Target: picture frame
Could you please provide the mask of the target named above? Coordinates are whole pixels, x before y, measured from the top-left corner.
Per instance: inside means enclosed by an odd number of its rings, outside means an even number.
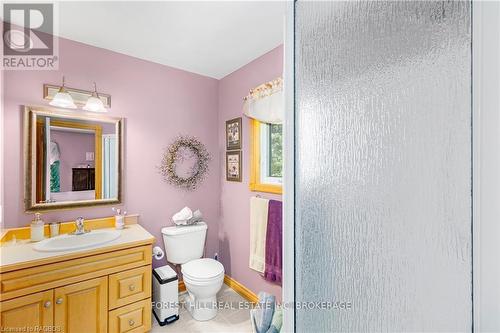
[[[241,150],[239,151],[226,151],[226,181],[241,182],[242,180],[242,154]]]
[[[235,150],[242,149],[242,116],[237,118],[231,119],[226,121],[226,150]]]

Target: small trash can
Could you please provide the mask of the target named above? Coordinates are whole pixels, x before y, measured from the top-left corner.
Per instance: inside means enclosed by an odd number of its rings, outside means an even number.
[[[153,313],[160,326],[166,325],[178,320],[179,316],[178,285],[178,278],[176,272],[168,265],[155,268],[153,271]]]

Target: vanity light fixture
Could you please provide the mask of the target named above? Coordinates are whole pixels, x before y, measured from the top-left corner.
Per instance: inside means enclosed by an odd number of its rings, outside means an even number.
[[[107,112],[107,111],[104,106],[103,102],[99,97],[99,96],[97,92],[96,84],[94,81],[94,91],[90,97],[88,99],[84,107],[83,106],[83,110],[94,112]]]
[[[61,107],[63,108],[76,109],[77,107],[74,103],[72,96],[66,91],[65,86],[65,79],[63,75],[62,81],[62,85],[57,93],[49,104],[53,106]]]

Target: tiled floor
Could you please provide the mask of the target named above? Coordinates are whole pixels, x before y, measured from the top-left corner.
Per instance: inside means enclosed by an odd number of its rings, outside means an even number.
[[[243,298],[230,288],[224,285],[218,295],[218,302],[222,304],[224,308],[219,309],[216,317],[212,320],[203,322],[194,320],[184,307],[179,310],[179,320],[169,325],[160,326],[157,322],[153,317],[153,325],[151,333],[168,333],[173,332],[177,333],[212,332],[251,333],[252,329],[250,321],[250,316],[249,303]],[[184,295],[180,295],[180,300],[181,304]]]

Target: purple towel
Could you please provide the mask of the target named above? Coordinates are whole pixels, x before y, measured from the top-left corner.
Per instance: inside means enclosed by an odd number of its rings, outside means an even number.
[[[265,264],[264,278],[269,281],[274,282],[280,285],[282,284],[282,201],[270,200],[268,208],[268,219],[266,235]]]

